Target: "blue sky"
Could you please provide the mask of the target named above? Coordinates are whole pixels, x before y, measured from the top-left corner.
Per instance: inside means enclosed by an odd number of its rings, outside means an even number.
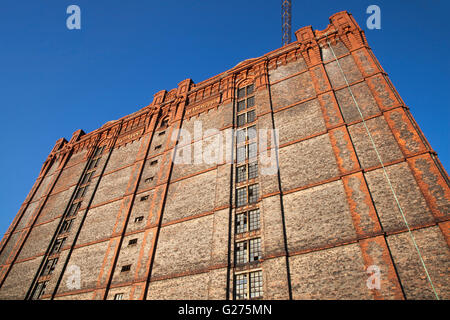
[[[280,1],[212,0],[166,1],[122,0],[2,0],[0,7],[0,99],[3,133],[0,137],[2,153],[0,160],[2,171],[0,187],[0,236],[5,232],[33,184],[44,161],[58,138],[63,137],[69,140],[73,132],[80,128],[87,132],[94,130],[108,121],[122,117],[149,104],[158,90],[175,88],[179,82],[187,78],[199,82],[233,67],[242,60],[260,56],[281,46],[281,26]],[[433,147],[447,170],[450,166],[449,135],[449,76],[450,32],[446,23],[450,9],[449,1],[385,1],[341,0],[303,1],[293,0],[293,31],[307,25],[320,30],[327,26],[329,16],[343,10],[349,11],[365,31],[371,47]],[[376,3],[381,9],[381,30],[368,30],[366,26],[366,7]],[[73,3],[81,8],[81,30],[66,29],[67,7]]]

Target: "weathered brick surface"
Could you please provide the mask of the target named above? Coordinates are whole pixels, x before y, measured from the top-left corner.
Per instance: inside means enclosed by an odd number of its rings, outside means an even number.
[[[387,237],[387,239],[400,280],[407,299],[436,299],[427,278],[422,264],[409,234],[405,232]],[[449,286],[450,278],[449,272],[450,264],[450,254],[449,249],[441,232],[437,226],[417,230],[412,232],[415,240],[420,251],[424,262],[437,293],[440,299],[450,299],[450,290]]]
[[[293,256],[289,258],[292,284],[292,292],[294,300],[307,299],[368,299],[372,298],[371,294],[366,285],[367,275],[365,274],[363,257],[357,243],[334,248]]]
[[[339,172],[328,135],[326,134],[284,147],[279,150],[280,166],[282,189],[287,190],[304,186],[322,181],[338,176]]]
[[[198,274],[158,281],[150,282],[146,299],[149,300],[169,300],[178,299],[181,297],[188,300],[208,300],[208,290],[209,272]]]
[[[274,110],[275,110],[312,97],[316,94],[312,82],[311,77],[309,72],[305,72],[293,77],[275,84],[271,86],[272,96],[272,101]]]
[[[29,226],[31,223],[33,218],[41,203],[41,201],[36,201],[30,203],[23,214],[19,222],[16,227],[16,231],[17,231]]]
[[[75,186],[56,194],[50,195],[37,220],[37,224],[48,222],[56,218],[61,216],[64,212],[73,193],[75,189]]]
[[[1,253],[0,258],[0,265],[3,265],[10,262],[12,257],[11,255],[13,251],[14,248],[17,247],[19,241],[23,235],[25,231],[21,231],[23,232],[16,232],[12,234]]]
[[[163,223],[210,211],[214,209],[215,180],[216,182],[217,171],[213,170],[170,184],[163,218]],[[191,192],[194,190],[198,190],[198,192]]]
[[[356,235],[348,205],[343,185],[341,181],[336,181],[297,192],[288,194],[284,196],[284,202],[288,247],[291,252],[323,247],[335,243],[343,242],[355,239]]]
[[[409,225],[414,226],[426,224],[434,222],[430,210],[427,206],[424,198],[412,175],[407,163],[403,162],[398,164],[386,167],[386,171],[398,199],[403,212]],[[379,169],[365,173],[368,185],[370,191],[384,230],[389,231],[401,230],[406,228],[405,224],[394,197],[384,174],[383,169]]]
[[[348,55],[344,57],[339,59],[338,58],[339,64],[335,60],[330,62],[325,65],[325,69],[329,78],[333,88],[337,88],[346,85],[345,79],[346,78],[348,83],[352,83],[362,78],[362,75],[356,65],[352,55]],[[343,73],[345,77],[344,79]]]
[[[383,165],[402,158],[403,156],[400,149],[387,124],[384,117],[380,116],[369,120],[365,122],[368,128],[377,150],[383,163]],[[374,166],[380,165],[380,163],[375,150],[365,127],[363,123],[359,123],[348,127],[349,132],[352,140],[362,168],[368,168]]]
[[[361,82],[350,86],[350,90],[346,87],[336,91],[336,97],[344,118],[346,122],[361,121],[361,116],[358,110],[358,107],[361,112],[364,118],[372,116],[379,113],[380,111],[376,102],[366,82]],[[355,98],[357,105],[353,99],[353,97]]]
[[[205,268],[209,267],[211,258],[211,246],[214,216],[209,215],[204,217],[162,227],[160,232],[153,269],[152,277],[158,277],[172,275],[189,271],[201,270]]]
[[[260,208],[261,222],[263,226],[264,256],[273,256],[285,253],[283,227],[282,223],[281,208],[280,197],[278,195],[263,199]]]
[[[334,60],[335,58],[332,51],[333,50],[336,57],[339,57],[343,55],[348,53],[348,49],[346,47],[341,41],[339,41],[331,43],[331,48],[327,45],[325,45],[321,46],[321,51],[322,59],[325,63],[326,62],[330,60]]]
[[[118,198],[123,196],[129,185],[130,176],[133,169],[133,167],[128,167],[123,169],[104,176],[102,178],[99,185],[94,197],[92,205],[94,206],[101,203]]]
[[[263,262],[263,269],[264,295],[265,299],[274,300],[285,300],[289,299],[288,278],[286,264],[286,257],[279,257],[281,258],[270,259]]]
[[[123,167],[132,164],[136,158],[137,153],[139,149],[146,140],[144,139],[140,139],[114,149],[111,155],[104,173],[107,173]],[[102,157],[106,158],[106,154]]]
[[[0,292],[0,300],[23,300],[30,286],[36,271],[39,265],[41,258],[37,258],[35,259],[26,261],[20,263],[14,264],[9,274],[4,283]]]

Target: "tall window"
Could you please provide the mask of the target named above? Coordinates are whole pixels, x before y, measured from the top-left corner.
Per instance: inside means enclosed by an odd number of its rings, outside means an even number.
[[[240,300],[260,298],[263,296],[263,286],[262,271],[253,271],[255,272],[244,273],[235,275],[234,284],[234,297],[236,300]]]
[[[261,259],[262,252],[261,249],[261,238],[255,238],[253,239],[237,242],[235,246],[235,263],[238,265],[257,261]]]
[[[250,211],[237,214],[235,223],[236,227],[236,233],[238,234],[261,229],[260,228],[260,216],[259,209],[255,209]]]

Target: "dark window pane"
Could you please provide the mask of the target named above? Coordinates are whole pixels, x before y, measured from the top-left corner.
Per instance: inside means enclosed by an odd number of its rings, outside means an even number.
[[[241,274],[235,276],[235,299],[238,300],[246,299],[248,298],[247,285],[248,277],[247,279],[247,274]]]
[[[236,217],[236,223],[235,221],[236,227],[236,232],[237,234],[246,232],[247,230],[247,217],[245,213],[241,214],[237,214]]]
[[[254,96],[250,97],[247,99],[247,108],[250,108],[254,106]]]
[[[255,121],[256,117],[255,111],[253,109],[251,112],[250,110],[247,114],[247,123],[251,123],[251,122]]]
[[[248,165],[248,178],[251,179],[256,178],[258,175],[258,164],[255,162]]]
[[[238,89],[238,99],[239,99],[245,96],[245,88],[240,88],[242,89]]]
[[[239,112],[245,109],[245,100],[241,100],[243,101],[239,101],[237,107],[237,111]]]
[[[237,118],[237,126],[240,127],[244,125],[245,123],[245,117],[246,115],[244,114],[240,114],[242,115],[238,115]]]
[[[249,203],[254,203],[258,201],[259,193],[259,185],[257,184],[255,184],[248,187],[249,191]]]
[[[247,245],[247,241],[242,241],[244,242],[240,242],[236,243],[235,251],[236,263],[237,264],[243,264],[248,262],[248,256]]]
[[[254,85],[252,84],[248,86],[247,87],[247,95],[249,95],[253,93],[254,91]]]
[[[254,261],[258,261],[261,257],[261,239],[259,238],[255,238],[257,239],[251,239],[249,242],[249,256],[250,262]]]

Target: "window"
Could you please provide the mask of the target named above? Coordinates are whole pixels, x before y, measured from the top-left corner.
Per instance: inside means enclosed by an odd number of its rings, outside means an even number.
[[[160,127],[167,127],[168,125],[168,119],[165,119],[161,121]]]
[[[237,207],[242,206],[246,204],[247,204],[247,189],[248,188],[244,187],[236,190],[236,205]]]
[[[42,271],[41,275],[44,276],[52,274],[55,269],[58,258],[53,259],[47,260],[47,261]]]
[[[153,181],[154,177],[150,177],[146,179],[145,178],[145,183],[148,183]]]
[[[128,246],[131,246],[137,244],[138,239],[137,238],[129,240]]]
[[[257,133],[256,128],[256,126],[252,126],[247,128],[247,138],[248,140],[252,140],[256,138]]]
[[[144,217],[143,216],[139,216],[135,218],[135,223],[142,222]]]
[[[241,213],[243,214],[237,214],[236,217],[236,223],[235,221],[236,229],[236,233],[238,234],[243,233],[247,231],[247,217],[246,213]]]
[[[157,145],[156,147],[155,145],[155,150],[159,149],[163,146],[161,145]]]
[[[145,195],[147,196],[142,196],[140,199],[140,201],[144,201],[148,200],[149,196],[150,195]]]
[[[248,212],[249,227],[249,231],[252,231],[260,229],[260,214],[259,209],[256,209]]]
[[[258,271],[256,272],[252,272],[248,275],[250,275],[250,298],[255,298],[262,297],[263,292],[262,287],[262,271]]]
[[[253,179],[257,177],[258,175],[258,166],[257,162],[255,162],[247,165],[243,165],[236,168],[236,182],[239,183],[247,180],[248,179]]]
[[[48,281],[44,281],[46,282],[41,282],[37,284],[33,292],[31,299],[33,300],[37,300],[41,298],[45,292],[45,289],[47,285]]]
[[[238,147],[237,150],[236,161],[239,163],[245,161],[247,153],[247,146],[240,146],[242,147]]]
[[[262,286],[263,284],[262,271],[255,271],[253,272],[235,275],[234,284],[234,296],[236,300],[241,300],[251,298],[249,299],[259,298],[263,296],[263,290]]]
[[[131,267],[131,263],[130,265],[126,265],[122,266],[121,271],[122,272],[126,272],[130,271]]]
[[[65,220],[62,225],[60,232],[60,234],[64,233],[69,232],[72,225],[73,219],[69,220]]]
[[[81,205],[81,202],[76,202],[78,203],[73,203],[70,207],[69,209],[68,216],[72,216],[76,214]]]
[[[243,130],[238,130],[237,133],[237,142],[238,144],[241,143],[245,142],[246,138],[246,129],[241,129]]]
[[[255,209],[247,212],[237,214],[236,217],[236,223],[235,221],[236,229],[236,233],[238,234],[256,230],[260,229],[260,216],[259,209]]]
[[[237,118],[237,126],[239,127],[243,126],[246,122],[246,114],[240,114],[242,115],[238,115]]]
[[[244,264],[249,262],[253,262],[257,261],[261,259],[261,238],[256,238],[247,240],[236,243],[235,248],[235,264]]]
[[[165,134],[165,131],[162,131],[158,133],[158,136],[161,136]]]
[[[80,185],[83,185],[89,183],[91,180],[92,174],[93,176],[93,171],[86,173],[83,177],[81,181]]]
[[[235,276],[235,299],[240,300],[247,299],[248,297],[247,274],[240,274]]]
[[[236,170],[236,182],[239,183],[246,180],[247,178],[247,173],[246,175],[247,170],[246,169],[246,165],[242,165],[244,166],[237,167]]]
[[[256,119],[256,115],[255,110],[254,110],[247,112],[247,123],[250,123],[255,121]]]
[[[158,160],[154,160],[150,162],[150,166],[153,166],[157,164]]]
[[[60,252],[61,249],[65,242],[66,238],[59,238],[61,239],[57,239],[54,244],[51,251],[51,254],[56,254],[56,253]]]
[[[74,200],[79,199],[83,197],[86,191],[87,187],[87,186],[83,187],[79,187],[77,191]]]
[[[235,263],[238,264],[244,264],[248,262],[248,252],[247,248],[248,244],[247,241],[242,241],[244,242],[240,242],[236,243],[235,248]]]
[[[249,240],[249,261],[252,262],[257,261],[261,259],[261,238],[257,238]]]
[[[258,201],[259,195],[259,185],[257,184],[252,185],[248,186],[248,202],[250,203],[254,203]]]
[[[117,293],[119,294],[115,294],[114,299],[115,300],[123,300],[123,293]]]
[[[247,108],[250,108],[254,106],[254,96],[249,96],[253,94],[254,90],[254,86],[253,84],[246,87],[238,89],[237,94],[238,101],[237,106],[237,108],[238,112],[239,112]]]
[[[257,177],[258,175],[258,166],[257,162],[252,163],[248,164],[248,179],[252,179]]]

